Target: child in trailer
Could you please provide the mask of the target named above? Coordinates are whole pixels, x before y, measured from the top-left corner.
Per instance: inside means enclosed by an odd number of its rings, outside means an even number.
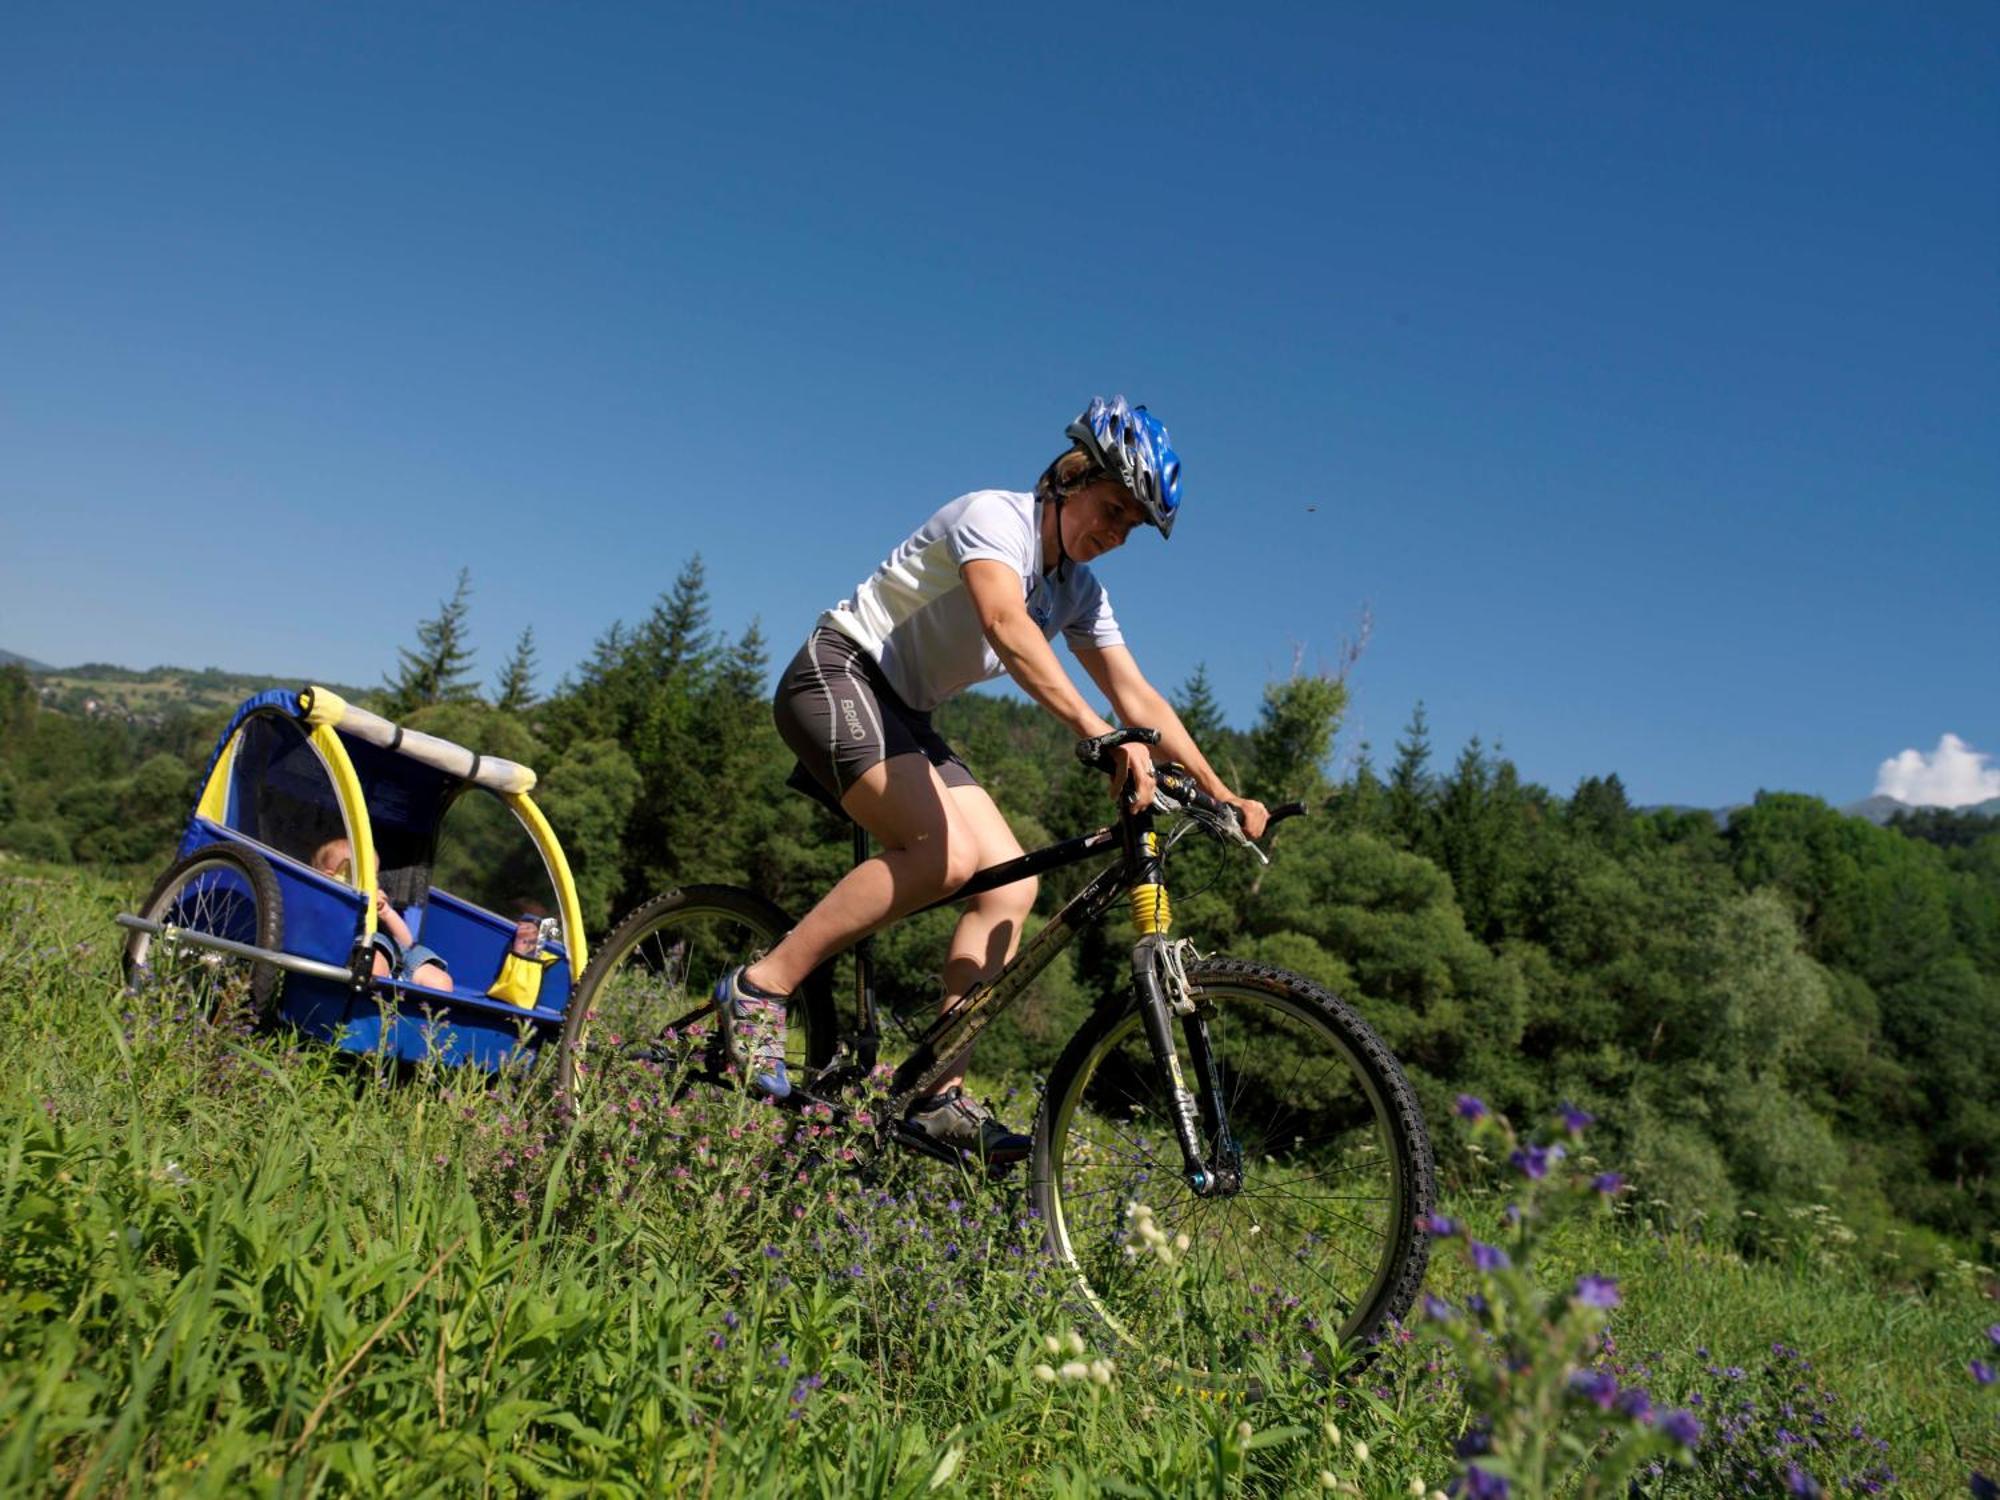
[[[378,977],[391,977],[427,988],[449,990],[453,985],[445,961],[434,950],[415,941],[407,923],[379,886],[374,893],[377,924],[374,940],[373,973]],[[345,837],[336,837],[317,847],[311,859],[312,867],[321,874],[345,884],[352,881],[352,847]]]

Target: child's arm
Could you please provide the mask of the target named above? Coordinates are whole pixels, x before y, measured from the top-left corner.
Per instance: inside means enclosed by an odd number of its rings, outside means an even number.
[[[375,899],[378,926],[401,948],[406,949],[413,943],[412,934],[407,924],[388,899],[384,890],[377,888]]]

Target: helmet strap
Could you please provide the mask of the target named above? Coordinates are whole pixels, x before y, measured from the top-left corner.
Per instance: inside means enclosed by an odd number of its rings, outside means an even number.
[[[1065,582],[1074,562],[1067,552],[1062,531],[1062,505],[1071,493],[1107,477],[1107,471],[1094,462],[1066,483],[1058,482],[1055,477],[1056,465],[1052,464],[1037,486],[1045,504],[1054,506],[1058,560],[1053,570],[1044,570],[1045,576],[1052,571],[1056,582]]]
[[[1067,552],[1062,533],[1062,505],[1069,491],[1063,487],[1052,487],[1050,502],[1054,508],[1058,560],[1053,570],[1054,578],[1058,583],[1066,581],[1072,561]]]

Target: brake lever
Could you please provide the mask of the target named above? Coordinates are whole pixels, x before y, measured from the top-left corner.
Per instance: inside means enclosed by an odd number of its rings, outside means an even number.
[[[1248,837],[1241,824],[1240,815],[1234,807],[1225,804],[1226,811],[1221,820],[1226,826],[1226,833],[1234,842],[1249,849],[1264,866],[1269,866],[1270,858],[1259,845]]]
[[[1269,857],[1261,847],[1247,836],[1241,825],[1240,815],[1232,805],[1224,804],[1221,814],[1211,814],[1195,807],[1185,806],[1171,798],[1156,786],[1154,810],[1180,813],[1193,824],[1197,824],[1224,840],[1247,848],[1267,867],[1270,863]]]

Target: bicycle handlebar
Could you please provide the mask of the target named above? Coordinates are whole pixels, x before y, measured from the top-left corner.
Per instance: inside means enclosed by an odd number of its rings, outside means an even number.
[[[1154,746],[1159,743],[1160,736],[1157,730],[1140,727],[1126,727],[1113,730],[1103,735],[1080,740],[1075,744],[1075,752],[1081,763],[1101,770],[1108,769],[1105,758],[1110,750],[1127,743],[1137,743]]]
[[[1176,763],[1168,762],[1155,765],[1156,791],[1219,835],[1255,847],[1242,832],[1238,809],[1206,793],[1194,780],[1192,774]],[[1128,742],[1156,746],[1161,738],[1157,730],[1141,727],[1126,727],[1076,742],[1075,751],[1081,763],[1109,772],[1107,757],[1111,750]],[[1279,822],[1309,812],[1305,802],[1293,801],[1268,810],[1267,830]]]

